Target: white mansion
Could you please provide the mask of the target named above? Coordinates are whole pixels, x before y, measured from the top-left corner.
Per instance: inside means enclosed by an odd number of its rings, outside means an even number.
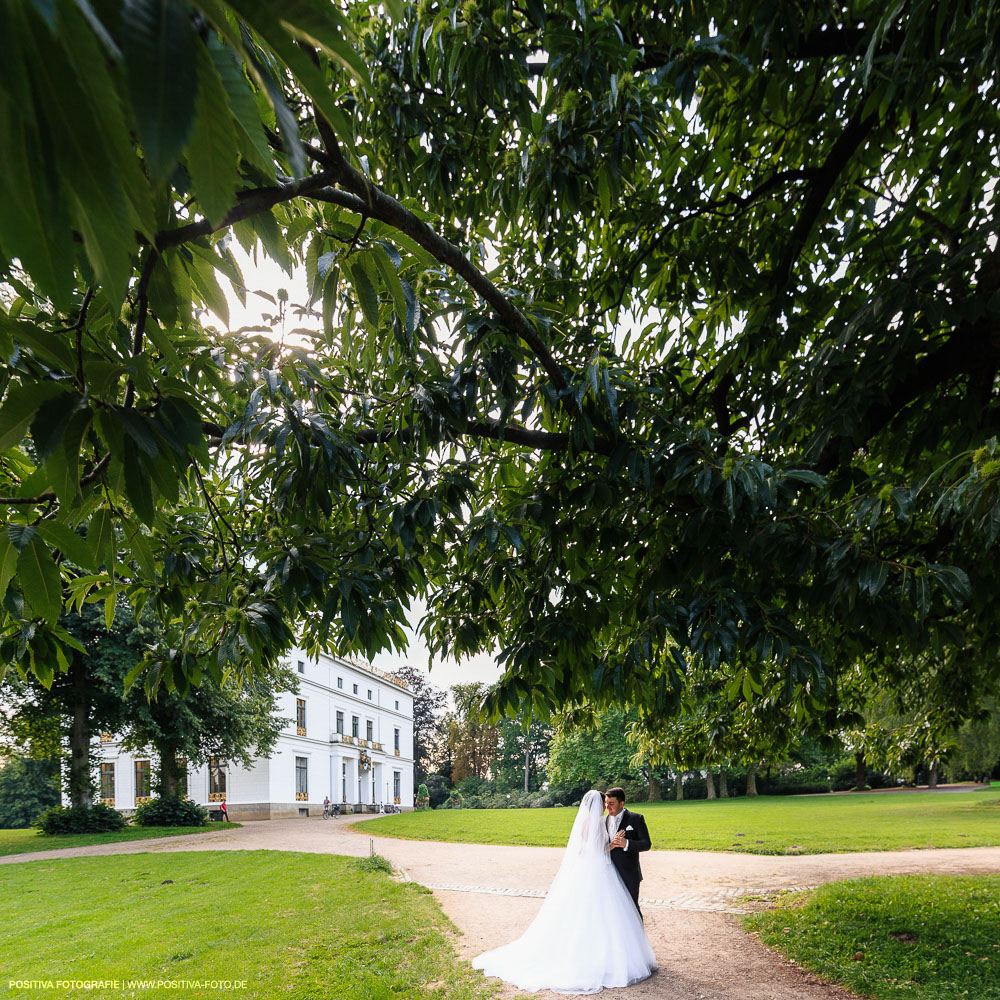
[[[376,809],[394,804],[408,810],[413,804],[413,696],[405,683],[380,670],[328,656],[310,660],[301,649],[293,649],[289,664],[299,679],[299,692],[279,695],[279,715],[292,720],[281,733],[269,758],[258,758],[249,770],[214,758],[205,766],[188,768],[185,791],[190,799],[214,811],[224,800],[230,817],[235,821],[321,815],[325,796],[343,808]],[[152,796],[154,755],[124,753],[110,735],[103,735],[96,756],[100,763],[100,801],[127,812]]]

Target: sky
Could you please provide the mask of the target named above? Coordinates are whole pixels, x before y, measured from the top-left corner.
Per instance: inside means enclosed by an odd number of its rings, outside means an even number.
[[[288,293],[290,305],[307,302],[308,292],[304,270],[296,268],[291,277],[272,261],[261,254],[256,263],[234,240],[231,247],[242,270],[248,291],[246,305],[241,304],[226,282],[222,282],[229,304],[230,313],[229,322],[230,329],[262,324],[263,313],[273,314],[276,308],[265,299],[252,293],[259,289],[273,296],[283,287]],[[414,602],[411,613],[409,635],[409,646],[405,653],[387,653],[376,655],[371,664],[389,672],[408,665],[423,671],[435,687],[445,690],[457,683],[476,681],[491,684],[500,678],[501,671],[492,656],[479,656],[462,661],[436,660],[432,663],[429,651],[415,631],[426,609],[424,605]],[[299,317],[288,315],[285,324],[288,329],[309,325]]]

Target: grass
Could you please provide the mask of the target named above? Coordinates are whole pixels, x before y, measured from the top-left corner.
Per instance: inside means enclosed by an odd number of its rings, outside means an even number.
[[[449,939],[452,928],[428,890],[411,883],[397,882],[383,872],[366,871],[356,860],[333,856],[264,851],[198,852],[79,858],[19,863],[0,867],[0,962],[4,982],[34,980],[118,981],[118,987],[10,989],[9,997],[73,996],[212,997],[231,995],[239,1000],[280,997],[367,1000],[424,1000],[432,989],[435,1000],[472,1000],[492,996],[495,990],[467,965],[455,959]],[[142,987],[128,980],[164,982],[163,986]]]
[[[966,997],[976,1000],[1000,1000],[1000,875],[972,877],[944,876],[894,876],[860,879],[826,885],[816,891],[784,900],[777,908],[745,917],[744,924],[765,942],[802,966],[865,997],[881,1000],[949,1000]]]
[[[795,854],[1000,845],[1000,799],[981,792],[936,794],[902,793],[847,796],[768,797],[631,804],[645,816],[655,849],[681,849],[769,854]],[[408,839],[516,845],[564,846],[577,810],[572,808],[475,810],[439,810],[407,813],[364,822],[364,834]]]
[[[0,828],[0,856],[119,842],[154,839],[181,835],[209,833],[223,828],[218,823],[203,827],[157,827],[151,828],[131,827],[122,831],[101,833],[44,835],[34,828],[10,830]],[[235,828],[241,824],[229,823],[226,828]]]

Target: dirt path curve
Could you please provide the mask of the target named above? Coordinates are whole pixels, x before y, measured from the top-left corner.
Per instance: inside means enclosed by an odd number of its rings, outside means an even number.
[[[824,855],[766,856],[656,850],[644,855],[642,897],[647,930],[661,969],[655,976],[627,991],[608,990],[603,996],[625,1000],[844,1000],[852,995],[827,984],[780,960],[743,932],[731,914],[738,895],[804,886],[862,875],[901,873],[1000,873],[1000,847]],[[350,831],[350,820],[289,820],[261,822],[201,835],[56,850],[0,858],[0,865],[69,857],[127,853],[205,850],[278,850],[362,856],[374,848],[414,881],[430,886],[443,908],[462,933],[456,945],[465,959],[516,937],[541,905],[541,897],[561,859],[561,849],[409,841],[376,837],[377,817],[365,817],[374,824]],[[509,989],[507,997],[525,996]]]

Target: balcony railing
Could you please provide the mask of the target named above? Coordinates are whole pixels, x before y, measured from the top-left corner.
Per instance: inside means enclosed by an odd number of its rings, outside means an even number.
[[[296,801],[308,801],[309,797],[307,792],[296,792]]]
[[[109,743],[114,742],[114,735],[107,733],[101,733],[100,736],[100,743]]]
[[[299,736],[307,736],[307,731],[306,727],[302,726],[296,726],[296,734]]]
[[[209,794],[209,802],[220,802],[226,800],[226,793],[218,792],[213,792]]]
[[[350,735],[337,732],[331,732],[330,741],[334,743],[338,742],[349,745],[355,745],[355,737]]]
[[[394,755],[398,757],[399,755],[400,757],[400,751],[397,747],[397,749],[394,749]]]
[[[371,746],[373,750],[379,751],[383,750],[382,744],[377,742],[372,742]]]
[[[138,805],[152,801],[152,796],[148,795],[142,796],[134,796],[134,804]]]

